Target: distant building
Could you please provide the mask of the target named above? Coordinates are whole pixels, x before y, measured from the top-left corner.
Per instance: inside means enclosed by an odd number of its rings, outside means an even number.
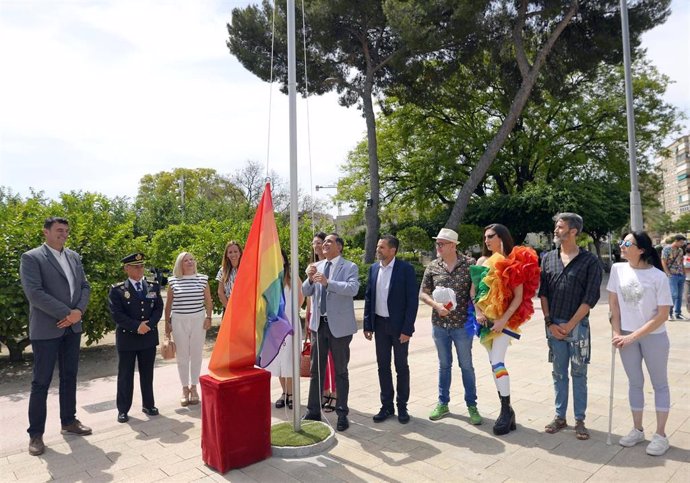
[[[668,213],[674,221],[681,215],[690,211],[690,135],[685,135],[677,140],[665,149],[665,151],[658,159],[659,166],[663,179],[663,187],[660,193],[659,198],[662,209]]]

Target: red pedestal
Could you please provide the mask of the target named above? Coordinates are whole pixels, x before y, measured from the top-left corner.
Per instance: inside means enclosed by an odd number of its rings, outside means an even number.
[[[271,456],[270,428],[271,424],[270,399],[270,373],[261,369],[250,368],[246,370],[236,372],[237,377],[222,382],[209,376],[201,376],[200,381],[202,393],[202,436],[201,440],[203,461],[209,466],[221,473],[255,463]]]

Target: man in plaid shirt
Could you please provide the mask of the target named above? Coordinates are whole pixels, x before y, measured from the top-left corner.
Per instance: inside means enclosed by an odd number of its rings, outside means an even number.
[[[569,388],[568,367],[570,363],[573,382],[573,403],[576,422],[576,438],[583,440],[590,439],[584,423],[587,404],[587,366],[590,360],[590,345],[589,312],[596,304],[600,296],[600,286],[602,278],[602,269],[596,256],[576,244],[577,235],[583,230],[583,219],[575,213],[561,213],[555,216],[554,242],[560,247],[547,253],[542,260],[539,295],[544,316],[549,353],[549,361],[553,363],[552,375],[554,384],[556,417],[545,428],[546,433],[555,433],[568,426],[565,419],[567,409]]]

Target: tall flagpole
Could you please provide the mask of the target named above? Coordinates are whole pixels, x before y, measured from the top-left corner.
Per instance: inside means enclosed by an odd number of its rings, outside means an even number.
[[[298,284],[299,277],[298,226],[297,145],[296,96],[296,58],[295,35],[295,9],[294,0],[287,0],[288,80],[289,115],[289,149],[290,171],[290,231],[291,291],[292,303],[291,318],[293,326],[292,350],[293,362],[293,425],[295,433],[300,430],[301,416],[300,372],[301,338],[297,337],[301,324],[299,316],[299,299],[298,294],[301,288]]]
[[[636,159],[636,144],[634,114],[631,72],[631,59],[629,33],[628,19],[627,0],[620,0],[624,62],[625,89],[627,120],[628,146],[629,152],[630,178],[631,189],[630,194],[630,206],[631,228],[635,232],[643,229],[643,223],[641,201],[638,182]]]

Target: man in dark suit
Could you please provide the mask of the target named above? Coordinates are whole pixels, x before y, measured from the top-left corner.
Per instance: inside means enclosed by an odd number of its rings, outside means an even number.
[[[155,416],[160,413],[155,406],[153,388],[154,365],[159,338],[157,325],[162,315],[164,306],[160,292],[160,285],[156,282],[148,282],[144,277],[144,254],[135,253],[121,259],[128,279],[112,286],[109,295],[109,304],[112,317],[116,325],[116,344],[119,360],[118,367],[117,396],[118,422],[124,423],[129,420],[128,413],[132,404],[135,362],[138,362],[138,367],[142,400],[142,411],[149,416]]]
[[[42,228],[46,243],[21,255],[20,274],[22,286],[29,303],[29,332],[34,358],[33,375],[29,405],[29,424],[28,432],[30,436],[29,453],[37,457],[46,450],[42,437],[45,429],[47,397],[56,361],[60,360],[60,388],[59,395],[62,432],[83,435],[91,434],[92,430],[76,419],[76,386],[83,315],[90,297],[90,288],[79,255],[64,246],[69,234],[69,224],[65,218],[51,217],[45,220]]]
[[[410,375],[408,361],[409,341],[413,334],[419,303],[415,271],[411,264],[396,258],[399,242],[394,236],[386,235],[379,240],[377,246],[377,257],[379,261],[370,266],[365,297],[364,320],[364,336],[370,341],[374,335],[380,388],[381,408],[378,414],[373,416],[374,422],[381,422],[394,415],[394,392],[391,367],[391,352],[392,350],[397,377],[397,396],[398,420],[405,425],[410,419],[407,409],[410,390]]]
[[[342,253],[344,241],[338,234],[332,233],[325,238],[323,245],[324,259],[309,265],[306,271],[308,278],[304,282],[302,288],[304,296],[312,296],[312,309],[309,327],[312,332],[312,340],[316,339],[311,354],[311,377],[307,410],[304,419],[311,420],[321,420],[321,395],[324,384],[327,357],[329,348],[333,356],[337,391],[336,411],[338,418],[336,429],[343,432],[349,427],[348,414],[349,379],[348,370],[350,355],[350,345],[353,335],[358,330],[355,318],[353,299],[359,289],[358,268],[354,263],[343,258]]]

